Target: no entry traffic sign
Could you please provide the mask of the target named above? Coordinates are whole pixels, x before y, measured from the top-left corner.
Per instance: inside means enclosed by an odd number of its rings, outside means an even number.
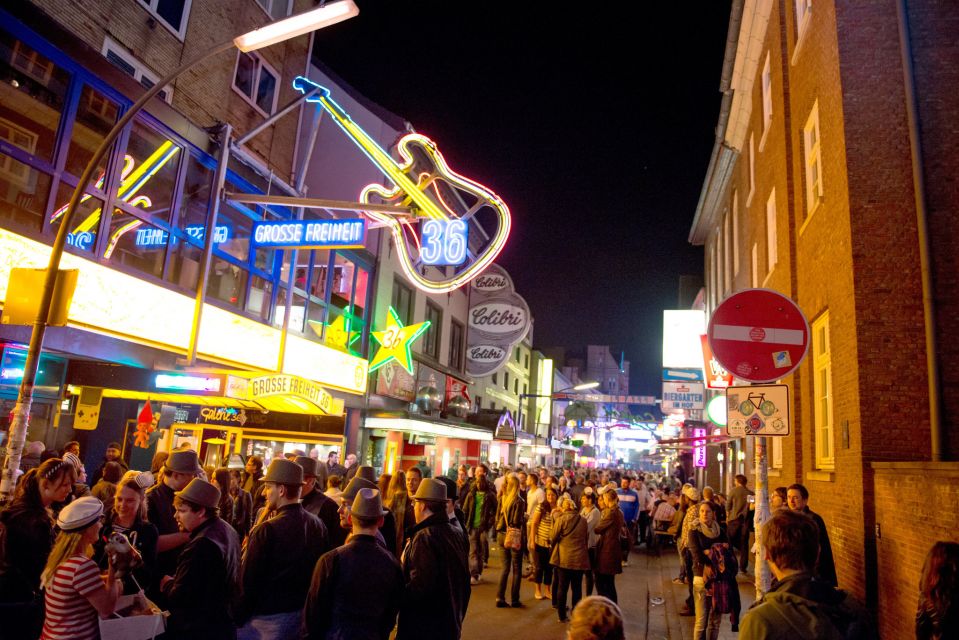
[[[730,296],[719,305],[712,315],[707,331],[708,341],[715,357],[726,370],[741,379],[756,383],[775,381],[793,372],[805,357],[809,342],[809,326],[803,314],[793,301],[779,293],[768,289],[750,289]]]

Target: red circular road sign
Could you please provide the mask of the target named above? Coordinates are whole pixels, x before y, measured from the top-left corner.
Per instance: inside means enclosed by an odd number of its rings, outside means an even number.
[[[756,383],[772,382],[792,373],[801,363],[808,349],[810,329],[805,316],[793,301],[779,293],[768,289],[750,289],[735,294],[723,301],[712,314],[707,331],[708,342],[716,359],[728,372],[741,379]]]

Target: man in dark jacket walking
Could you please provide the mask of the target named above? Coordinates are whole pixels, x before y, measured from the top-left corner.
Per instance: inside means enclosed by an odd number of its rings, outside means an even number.
[[[238,640],[281,640],[295,635],[300,629],[301,611],[313,568],[319,558],[328,548],[328,536],[326,527],[318,517],[306,511],[299,501],[300,492],[303,486],[303,470],[300,465],[285,459],[277,459],[272,461],[263,479],[266,508],[275,511],[275,515],[252,530],[242,559],[241,572],[242,595],[236,621],[242,625],[238,631]]]
[[[463,501],[466,528],[469,538],[469,565],[471,577],[471,584],[478,584],[482,575],[485,559],[488,555],[487,547],[488,543],[487,534],[494,523],[497,505],[496,494],[491,483],[487,481],[486,466],[481,464],[474,470],[474,480]]]
[[[233,598],[239,591],[239,540],[235,531],[216,514],[221,493],[215,486],[196,477],[181,491],[177,492],[174,500],[177,521],[182,529],[189,534],[189,540],[180,553],[175,576],[165,575],[160,582],[164,605],[170,612],[166,634],[179,640],[232,640],[236,637],[233,614]]]
[[[387,640],[395,624],[404,585],[403,573],[397,560],[377,540],[376,533],[383,523],[386,511],[382,506],[382,500],[378,489],[364,488],[359,490],[351,506],[352,534],[346,544],[323,555],[316,564],[303,615],[304,638],[311,640]]]
[[[319,518],[325,526],[329,537],[329,548],[334,548],[343,544],[347,532],[343,531],[339,525],[338,504],[332,499],[324,494],[321,488],[317,486],[318,472],[318,462],[312,458],[305,456],[300,456],[294,460],[303,470],[303,487],[301,495],[301,501],[304,509]]]
[[[427,478],[420,485],[414,499],[414,509],[417,521],[403,555],[403,569],[405,588],[399,618],[396,640],[458,640],[461,636],[462,626],[470,596],[469,571],[466,560],[467,552],[465,538],[454,530],[446,511],[447,491],[443,483]]]

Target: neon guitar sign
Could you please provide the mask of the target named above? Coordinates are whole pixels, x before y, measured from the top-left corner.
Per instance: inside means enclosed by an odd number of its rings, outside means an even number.
[[[370,204],[391,204],[411,208],[416,218],[423,219],[422,244],[409,220],[402,220],[388,214],[366,211],[365,215],[389,228],[405,275],[420,289],[433,293],[449,292],[469,282],[485,270],[495,259],[503,248],[509,235],[511,219],[507,205],[491,190],[450,170],[434,142],[422,134],[412,133],[404,136],[397,142],[397,151],[401,158],[399,163],[385,151],[331,98],[329,90],[302,76],[294,80],[293,87],[304,94],[317,91],[306,100],[323,107],[346,134],[394,185],[391,189],[375,183],[362,188],[359,201]],[[478,252],[469,251],[466,232],[469,219],[488,207],[493,212],[497,223],[496,231]],[[431,278],[421,273],[418,267],[425,264],[464,264],[452,277]],[[456,211],[456,204],[461,205],[462,213]]]

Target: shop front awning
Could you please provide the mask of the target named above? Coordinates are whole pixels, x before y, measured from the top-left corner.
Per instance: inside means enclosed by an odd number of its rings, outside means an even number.
[[[471,428],[460,423],[438,422],[409,417],[384,417],[370,416],[365,418],[364,428],[422,434],[453,438],[487,441],[493,440],[493,434],[489,429],[479,428]]]

